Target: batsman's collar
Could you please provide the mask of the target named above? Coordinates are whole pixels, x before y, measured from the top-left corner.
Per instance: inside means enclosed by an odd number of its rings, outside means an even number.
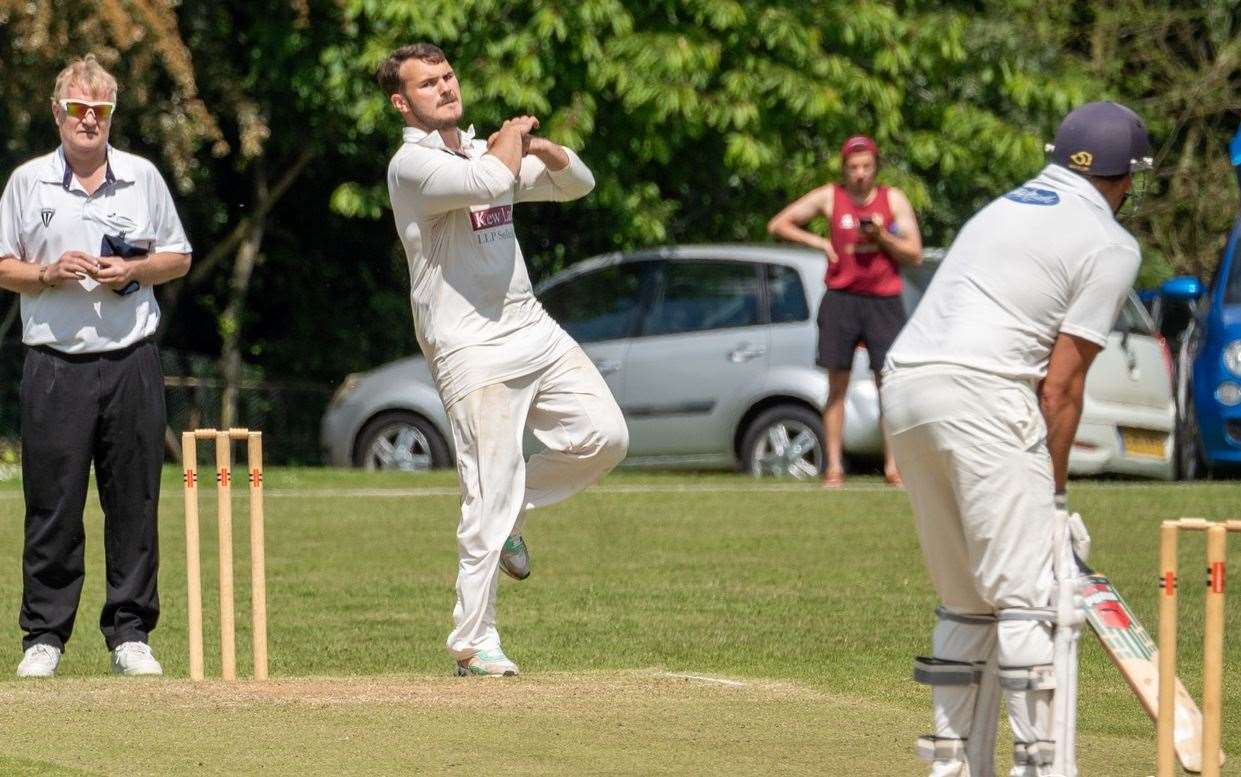
[[[411,143],[415,143],[430,148],[435,148],[448,150],[439,131],[427,132],[419,128],[406,126],[403,130],[403,141]],[[475,127],[471,125],[463,130],[457,129],[463,147],[475,138]]]
[[[1101,209],[1110,215],[1113,211],[1100,191],[1085,177],[1055,163],[1049,163],[1034,181],[1051,184],[1053,188],[1076,194],[1094,206]]]

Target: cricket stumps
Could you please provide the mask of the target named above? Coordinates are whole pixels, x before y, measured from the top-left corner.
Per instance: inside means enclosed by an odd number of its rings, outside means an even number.
[[[1175,768],[1174,732],[1175,728],[1174,706],[1177,656],[1178,569],[1178,544],[1180,531],[1200,531],[1206,533],[1206,583],[1204,629],[1202,711],[1203,721],[1201,773],[1204,777],[1219,777],[1223,760],[1221,748],[1222,720],[1222,685],[1224,650],[1224,609],[1227,533],[1241,531],[1241,521],[1211,521],[1200,518],[1183,518],[1163,522],[1160,529],[1159,684],[1159,702],[1157,718],[1157,777],[1173,777]]]
[[[247,478],[249,482],[252,640],[253,670],[255,680],[266,680],[268,676],[262,441],[261,432],[232,428],[227,430],[198,429],[182,433],[183,472],[185,503],[189,662],[190,678],[195,681],[204,680],[202,600],[198,496],[197,441],[206,440],[215,442],[219,568],[219,624],[222,679],[231,682],[237,679],[236,667],[231,486],[232,482],[232,443],[244,440],[247,444]]]

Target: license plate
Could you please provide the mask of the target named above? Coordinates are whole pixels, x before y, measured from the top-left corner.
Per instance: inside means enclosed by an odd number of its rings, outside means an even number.
[[[1122,427],[1120,431],[1125,455],[1130,457],[1164,459],[1165,455],[1167,437],[1166,433],[1143,429],[1127,428]]]

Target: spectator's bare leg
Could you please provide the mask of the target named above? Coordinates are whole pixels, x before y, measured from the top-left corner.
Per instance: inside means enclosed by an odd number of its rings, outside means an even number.
[[[842,442],[843,432],[845,399],[850,377],[850,369],[828,369],[828,398],[823,414],[824,433],[827,461],[824,477],[824,486],[838,486],[843,480],[843,446]]]
[[[883,468],[885,479],[889,484],[896,486],[902,486],[903,482],[893,456],[889,440],[886,423],[884,421],[882,411],[882,405],[880,405],[880,428],[884,443],[884,461]],[[873,371],[876,388],[881,386],[881,374],[879,369]]]

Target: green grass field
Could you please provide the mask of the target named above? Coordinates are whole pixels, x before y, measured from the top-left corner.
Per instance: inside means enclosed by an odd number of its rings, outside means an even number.
[[[88,575],[77,630],[55,681],[0,681],[0,774],[396,774],[613,775],[782,774],[920,775],[912,744],[929,726],[929,692],[909,679],[913,655],[927,652],[935,602],[920,560],[906,495],[863,478],[841,493],[732,475],[622,473],[566,503],[532,514],[527,525],[535,572],[525,583],[502,580],[498,612],[506,649],[525,674],[511,680],[457,679],[443,647],[454,597],[456,492],[452,473],[415,477],[335,471],[274,469],[266,474],[271,683],[187,682],[182,495],[176,472],[166,472],[161,524],[163,617],[151,641],[169,676],[160,680],[113,679],[96,622],[102,599],[101,518],[93,493],[88,508]],[[1174,484],[1075,482],[1071,496],[1095,534],[1094,564],[1114,581],[1153,633],[1158,519],[1177,516],[1238,517],[1241,506],[1234,483]],[[1082,657],[1081,761],[1084,776],[1153,774],[1153,727],[1092,637],[1086,636]],[[7,557],[0,585],[0,670],[7,679],[20,658],[19,608],[22,507],[19,483],[0,481],[0,544]],[[1182,676],[1194,694],[1199,690],[1201,606],[1192,571],[1203,566],[1200,535],[1182,540]],[[208,673],[219,673],[215,623],[215,499],[205,487],[202,502]],[[239,668],[249,671],[248,557],[244,491],[235,488]],[[1233,758],[1224,772],[1241,775],[1241,653],[1234,642],[1226,669],[1224,741]],[[1238,631],[1241,602],[1233,597],[1227,633]],[[1230,559],[1241,562],[1241,538],[1234,538]]]

